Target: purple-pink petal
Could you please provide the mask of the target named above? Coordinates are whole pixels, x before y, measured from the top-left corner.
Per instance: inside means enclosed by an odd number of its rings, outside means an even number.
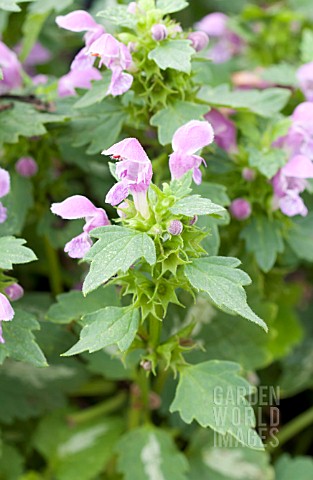
[[[0,167],[0,198],[1,198],[8,194],[10,190],[10,176],[8,172],[4,169]]]
[[[91,87],[91,81],[95,80],[101,80],[102,78],[101,74],[95,67],[91,67],[85,70],[72,70],[67,74],[60,78],[58,85],[58,93],[60,97],[71,96],[77,95],[76,94],[75,88],[90,89]]]
[[[293,177],[303,179],[309,178],[313,178],[313,164],[309,158],[303,155],[297,155],[292,157],[288,162],[282,169],[283,174],[289,177]]]
[[[3,94],[13,89],[18,88],[22,85],[22,67],[15,53],[7,47],[4,43],[0,41],[0,65],[3,74],[3,78],[0,82],[0,94]]]
[[[77,10],[63,16],[56,16],[56,22],[59,27],[75,32],[89,31],[97,28],[98,25],[89,13],[83,10]]]
[[[109,149],[102,151],[102,155],[107,155],[117,159],[122,158],[120,159],[125,159],[140,163],[151,163],[146,153],[140,143],[136,138],[127,138],[111,146]]]
[[[308,101],[313,101],[313,62],[312,62],[305,64],[300,67],[297,72],[297,80],[298,78],[300,88],[303,92],[305,96]]]
[[[213,142],[214,134],[213,129],[209,122],[205,121],[192,120],[175,131],[172,141],[172,145],[174,152],[183,152],[187,155],[194,154],[199,150]]]
[[[289,191],[287,194],[279,199],[279,206],[282,212],[286,215],[291,217],[297,215],[307,216],[308,211],[302,199],[297,192],[293,191]]]
[[[107,93],[107,95],[117,96],[121,95],[130,89],[133,81],[133,76],[127,73],[123,72],[121,68],[120,67],[116,67],[112,69],[112,75],[110,84]]]
[[[38,170],[38,166],[35,160],[31,157],[21,157],[17,162],[15,165],[15,169],[18,174],[24,177],[30,177],[35,176]]]
[[[6,221],[7,217],[7,208],[3,206],[3,205],[0,201],[0,224],[4,223]]]
[[[19,284],[15,283],[5,288],[5,292],[11,301],[16,301],[23,297],[24,293],[24,289]]]
[[[225,14],[218,12],[213,13],[209,14],[204,17],[196,24],[196,28],[205,32],[210,36],[215,37],[219,37],[225,34],[227,30],[227,24],[228,18]]]
[[[211,124],[213,128],[214,132],[214,142],[222,149],[228,152],[232,152],[237,150],[236,135],[236,128],[233,122],[227,118],[221,113],[217,110],[213,109],[204,116]]]
[[[129,194],[129,190],[128,185],[122,182],[118,182],[110,189],[106,196],[105,201],[105,202],[115,206],[119,204],[125,200]]]
[[[51,207],[51,211],[55,214],[62,217],[64,219],[75,219],[84,218],[92,216],[97,213],[97,209],[89,199],[83,196],[79,195],[75,195],[70,197],[59,203],[53,203]]]
[[[83,258],[90,249],[92,245],[92,241],[87,233],[83,233],[75,237],[66,244],[64,250],[71,258]]]
[[[5,295],[1,293],[0,294],[0,322],[3,321],[9,321],[13,319],[14,315],[14,311],[9,301]]]

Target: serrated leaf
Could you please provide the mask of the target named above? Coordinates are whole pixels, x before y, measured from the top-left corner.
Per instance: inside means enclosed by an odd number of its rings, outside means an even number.
[[[112,455],[116,442],[122,431],[122,423],[120,419],[112,417],[110,418],[100,417],[93,420],[85,420],[82,424],[72,425],[67,420],[66,413],[57,411],[42,419],[34,436],[34,444],[36,449],[47,461],[49,470],[54,479],[63,480],[73,480],[79,477],[79,480],[93,480],[98,477],[105,468]]]
[[[193,260],[193,262],[185,266],[185,274],[192,286],[198,290],[203,291],[207,293],[212,302],[219,308],[231,314],[237,314],[257,324],[267,331],[267,327],[263,320],[256,315],[247,304],[246,294],[243,285],[249,285],[251,281],[250,277],[244,272],[236,268],[241,263],[238,259],[227,257],[206,257]]]
[[[102,284],[109,280],[120,271],[125,272],[140,258],[144,258],[151,265],[156,262],[156,253],[153,240],[145,233],[139,232],[126,228],[115,226],[106,226],[92,230],[92,236],[98,238],[98,240],[89,251],[85,258],[91,261],[90,269],[83,286],[83,293],[86,294],[94,290]]]
[[[208,108],[206,105],[202,105],[190,102],[180,101],[176,101],[176,102],[153,115],[150,120],[150,124],[153,126],[158,127],[158,134],[159,142],[163,145],[171,143],[175,131],[180,127],[191,120],[201,119],[206,112],[207,114]]]
[[[188,1],[184,0],[173,0],[169,1],[167,0],[157,0],[156,5],[157,8],[161,10],[163,14],[168,14],[180,11],[184,9],[189,5]]]
[[[246,243],[246,247],[247,251],[253,253],[259,266],[263,271],[267,272],[272,268],[275,263],[278,253],[282,253],[284,249],[284,245],[279,223],[270,219],[263,215],[258,215],[253,217],[249,223],[244,228],[241,232],[240,237],[244,239]]]
[[[107,305],[114,306],[118,306],[119,302],[117,295],[116,290],[113,286],[108,286],[104,288],[101,287],[88,295],[86,298],[81,291],[76,290],[61,294],[57,296],[57,303],[53,304],[49,309],[46,316],[49,321],[60,324],[66,324],[79,319],[84,315],[94,312]]]
[[[7,209],[8,216],[6,221],[0,225],[0,236],[9,235],[20,235],[23,229],[29,209],[33,206],[33,191],[30,179],[23,177],[12,172],[11,177],[11,188],[8,195],[0,200]]]
[[[120,472],[124,474],[125,480],[150,480],[154,479],[165,480],[187,480],[186,473],[188,466],[187,460],[183,454],[178,451],[171,437],[167,432],[155,427],[147,425],[128,432],[121,438],[117,445],[118,461],[118,468]]]
[[[35,341],[33,330],[39,330],[40,326],[34,315],[24,312],[21,310],[16,310],[12,321],[2,322],[3,336],[5,340],[5,344],[0,344],[0,353],[1,363],[7,356],[15,360],[27,362],[39,367],[48,366],[44,355]]]
[[[247,151],[249,155],[248,162],[251,167],[255,168],[261,173],[269,179],[271,179],[278,171],[282,167],[287,163],[288,159],[287,153],[285,151],[278,149],[273,149],[269,151],[264,152],[260,151],[252,147],[248,147]]]
[[[203,427],[209,427],[223,435],[230,434],[243,445],[256,450],[264,450],[261,440],[253,429],[256,425],[253,410],[245,397],[252,393],[253,389],[247,381],[239,376],[241,366],[235,363],[215,360],[184,367],[180,372],[180,376],[174,400],[169,408],[172,413],[178,411],[181,417],[187,424],[195,420]]]
[[[106,97],[108,88],[110,84],[112,74],[110,70],[104,72],[102,80],[92,82],[92,86],[90,90],[89,90],[74,104],[74,108],[85,108],[100,102]]]
[[[311,480],[313,477],[313,459],[308,456],[297,456],[293,458],[287,454],[283,454],[277,461],[275,464],[276,480],[292,480],[296,478],[303,480]]]
[[[171,213],[175,215],[183,215],[188,217],[192,217],[195,215],[216,215],[221,216],[225,210],[224,208],[219,205],[215,204],[210,200],[206,198],[203,198],[198,195],[192,195],[179,200],[170,208]]]
[[[134,28],[136,25],[136,17],[128,12],[126,5],[118,5],[116,6],[108,7],[104,10],[97,13],[97,16],[103,18],[112,24],[124,27],[130,28]]]
[[[26,241],[22,239],[18,239],[10,236],[11,237],[0,237],[0,268],[5,269],[12,269],[13,264],[21,264],[28,263],[37,259],[37,258],[33,251],[27,247],[23,246],[26,242]]]
[[[207,87],[203,87],[198,94],[198,98],[212,105],[233,108],[239,110],[247,110],[264,117],[271,117],[280,111],[287,103],[290,97],[291,93],[288,89],[280,88],[269,88],[262,91],[256,90],[238,90],[231,91],[227,85],[222,85],[215,88]]]
[[[150,60],[154,60],[154,62],[158,65],[160,69],[164,70],[169,68],[186,73],[190,73],[191,69],[191,58],[195,51],[191,46],[191,42],[188,40],[166,40],[161,42],[157,47],[149,52],[148,57]]]
[[[80,340],[69,350],[63,355],[66,356],[74,355],[86,351],[92,353],[102,349],[111,345],[117,345],[122,352],[127,350],[134,339],[138,329],[139,323],[139,310],[135,309],[114,307],[106,307],[95,312],[88,314],[84,317],[84,323],[86,323],[80,334]]]

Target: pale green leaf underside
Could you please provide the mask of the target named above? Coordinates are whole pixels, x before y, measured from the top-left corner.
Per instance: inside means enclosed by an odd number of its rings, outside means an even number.
[[[148,57],[150,60],[154,60],[160,69],[164,70],[168,68],[171,68],[181,72],[190,73],[191,69],[191,56],[195,53],[194,49],[190,46],[191,42],[188,40],[167,40],[164,41],[154,49],[149,52]]]
[[[139,323],[139,310],[130,310],[127,306],[126,308],[112,307],[107,307],[89,314],[84,317],[84,321],[88,324],[81,329],[80,340],[70,349],[63,355],[68,356],[80,353],[84,351],[94,352],[111,345],[117,345],[122,352],[128,349],[136,335]]]
[[[185,273],[192,286],[198,290],[206,292],[213,303],[219,308],[231,314],[237,314],[259,325],[267,331],[268,329],[264,321],[255,314],[247,304],[246,294],[243,285],[247,285],[251,283],[250,277],[246,273],[241,270],[235,268],[241,263],[237,259],[229,257],[207,257],[197,259],[185,267]]]
[[[239,376],[241,366],[232,362],[212,360],[202,363],[185,367],[180,371],[180,377],[174,400],[169,408],[172,413],[178,411],[182,419],[188,424],[195,420],[203,427],[209,427],[223,435],[230,434],[244,445],[254,449],[264,450],[261,440],[253,429],[255,425],[255,417],[252,409],[245,397],[252,393],[252,388],[247,381]]]
[[[221,215],[226,210],[222,207],[214,203],[209,199],[200,197],[199,195],[192,195],[177,201],[170,209],[171,213],[175,215],[184,215],[189,217],[193,217],[195,215]]]
[[[157,0],[156,4],[157,8],[161,10],[163,14],[167,14],[177,12],[187,8],[189,3],[185,0]]]
[[[33,251],[23,245],[27,242],[22,239],[18,239],[12,236],[6,236],[0,238],[0,268],[5,269],[12,269],[13,264],[22,264],[30,262],[36,260],[37,258]]]
[[[125,272],[140,258],[144,258],[151,265],[156,262],[156,253],[153,240],[145,233],[140,232],[125,228],[116,226],[107,226],[94,229],[91,236],[98,238],[98,240],[86,255],[85,259],[91,261],[90,269],[83,286],[83,293],[86,294],[96,289],[97,287],[106,282],[120,271]]]

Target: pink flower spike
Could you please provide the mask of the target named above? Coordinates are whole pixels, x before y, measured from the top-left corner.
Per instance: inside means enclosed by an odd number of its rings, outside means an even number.
[[[11,301],[16,301],[23,297],[24,293],[24,290],[19,284],[15,283],[5,288],[5,292]]]
[[[304,179],[309,178],[313,178],[313,164],[307,156],[301,155],[297,155],[292,157],[288,162],[282,169],[283,174],[289,177],[292,177]]]
[[[9,193],[10,189],[10,176],[8,172],[4,169],[0,167],[0,198],[4,197],[5,196]]]
[[[58,26],[67,30],[75,32],[89,31],[97,28],[98,25],[89,13],[83,10],[77,10],[63,16],[57,16],[55,20]]]
[[[3,321],[9,321],[13,319],[14,315],[14,311],[10,303],[7,298],[4,294],[0,293],[0,322]]]

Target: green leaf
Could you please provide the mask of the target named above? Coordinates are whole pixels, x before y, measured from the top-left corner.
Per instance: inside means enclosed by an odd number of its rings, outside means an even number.
[[[301,51],[301,62],[304,63],[309,63],[313,61],[313,54],[312,50],[313,38],[313,34],[312,30],[306,29],[303,31],[300,49]]]
[[[247,251],[253,253],[259,266],[263,271],[267,272],[272,268],[275,263],[278,253],[282,253],[284,249],[284,245],[279,223],[263,215],[259,215],[253,217],[249,223],[244,228],[239,236],[245,240]]]
[[[214,203],[208,198],[203,198],[198,195],[192,195],[179,200],[170,208],[171,213],[175,215],[183,215],[188,217],[192,217],[195,215],[221,215],[226,210],[222,207]]]
[[[153,126],[158,127],[158,134],[159,142],[163,145],[171,143],[175,131],[180,127],[191,120],[201,119],[203,115],[207,113],[208,109],[207,105],[202,105],[190,102],[181,101],[177,101],[160,111],[151,117],[150,124]]]
[[[183,454],[179,452],[169,433],[153,426],[147,425],[131,431],[125,434],[118,443],[117,447],[118,459],[118,468],[120,472],[124,474],[124,480],[150,480],[154,479],[171,480],[187,480],[186,473],[188,466],[187,461]]]
[[[109,280],[120,271],[125,272],[140,258],[144,258],[151,265],[156,262],[156,253],[153,240],[145,233],[138,232],[130,229],[116,226],[106,226],[92,230],[92,236],[99,239],[93,246],[84,259],[91,261],[90,269],[83,286],[83,293],[87,294]]]
[[[313,251],[312,247],[313,237],[313,212],[310,212],[306,217],[296,218],[292,218],[292,224],[291,228],[287,231],[286,240],[288,244],[298,258],[306,260],[312,263],[313,259]]]
[[[281,367],[282,365],[282,373],[278,383],[280,387],[282,397],[289,397],[297,394],[313,386],[313,342],[312,338],[305,338],[301,344],[295,348],[293,352],[282,360]]]
[[[34,330],[39,330],[40,326],[34,315],[24,312],[21,310],[15,310],[15,314],[12,321],[2,322],[3,336],[5,340],[5,344],[0,344],[0,364],[7,356],[15,360],[27,362],[39,367],[47,366],[47,363],[43,353],[35,341],[35,338],[32,332]]]
[[[85,108],[100,102],[106,97],[108,88],[110,84],[112,74],[110,70],[105,71],[101,80],[92,82],[92,88],[85,93],[74,105],[74,108]]]
[[[285,151],[278,149],[273,149],[269,151],[262,152],[253,147],[249,147],[247,150],[249,154],[248,161],[250,166],[257,169],[261,173],[270,179],[278,172],[278,170],[286,164],[288,160],[287,154]]]
[[[231,314],[237,314],[257,324],[267,331],[267,327],[263,320],[256,315],[247,304],[246,295],[243,285],[249,285],[251,281],[250,277],[244,272],[236,268],[241,263],[238,259],[230,257],[207,257],[203,258],[195,259],[192,263],[185,266],[185,274],[192,286],[196,289],[206,292],[213,303],[219,308]]]
[[[105,469],[107,464],[112,456],[113,450],[122,430],[122,423],[120,419],[116,418],[106,418],[102,416],[93,420],[88,420],[76,425],[70,424],[63,412],[55,412],[42,419],[36,432],[34,438],[34,444],[37,451],[46,459],[51,477],[60,480],[76,480],[79,476],[79,480],[93,480],[102,476],[101,472]]]
[[[97,13],[97,16],[103,18],[112,24],[117,25],[121,27],[134,28],[136,25],[136,17],[128,12],[126,5],[118,5],[116,6],[108,7],[104,10]]]
[[[8,195],[0,200],[7,209],[8,215],[7,219],[4,223],[0,224],[0,236],[7,235],[20,235],[23,229],[29,209],[33,206],[33,191],[30,179],[21,176],[13,173],[11,175],[11,188]]]
[[[111,345],[117,345],[122,352],[127,350],[133,341],[137,332],[139,324],[139,310],[135,309],[130,310],[129,307],[122,308],[116,307],[106,307],[95,312],[88,314],[83,318],[86,324],[83,328],[80,335],[80,340],[69,350],[63,355],[68,356],[77,354],[85,351],[94,352]]]
[[[210,198],[214,202],[222,206],[226,206],[230,204],[230,200],[227,194],[227,188],[223,185],[218,184],[205,181],[198,185],[193,186],[193,189],[196,194],[200,194],[203,197]]]
[[[34,254],[32,250],[24,246],[23,246],[26,242],[25,240],[12,237],[0,237],[0,268],[5,269],[12,269],[13,264],[21,264],[28,263],[37,259],[36,255]]]
[[[22,3],[36,1],[34,0],[0,0],[0,9],[3,10],[13,12],[20,12],[21,10],[21,9],[18,5],[18,3]]]
[[[35,13],[29,12],[23,25],[22,30],[23,32],[22,47],[20,55],[20,59],[23,63],[26,60],[34,45],[37,39],[44,24],[50,13],[50,10],[43,13]]]
[[[195,51],[191,46],[191,42],[188,40],[167,40],[162,42],[154,49],[149,52],[148,57],[150,60],[154,60],[160,69],[164,70],[170,68],[174,69],[178,71],[184,72],[189,74],[191,70],[191,58]]]
[[[253,389],[246,380],[239,376],[241,366],[235,363],[215,360],[206,362],[191,366],[187,366],[181,369],[179,381],[174,400],[169,408],[172,413],[178,411],[182,419],[188,424],[195,420],[203,427],[209,427],[223,435],[229,434],[239,441],[242,445],[258,450],[264,450],[261,440],[253,429],[256,425],[253,410],[245,397],[252,393]]]
[[[156,5],[157,8],[161,10],[164,15],[180,11],[184,9],[189,5],[188,1],[184,0],[171,0],[170,2],[167,0],[157,0]]]
[[[276,480],[293,480],[296,478],[303,480],[312,480],[313,476],[313,461],[311,457],[302,456],[298,456],[293,458],[287,454],[283,454],[278,460],[275,464]]]
[[[269,88],[262,91],[256,90],[244,90],[230,91],[228,85],[221,85],[216,88],[204,87],[200,90],[198,98],[211,104],[217,106],[223,106],[240,110],[247,110],[264,117],[271,117],[280,111],[287,103],[290,97],[291,93],[288,89],[280,88]]]
[[[30,0],[34,2],[30,7],[30,11],[34,13],[44,13],[49,12],[52,10],[59,12],[64,10],[68,7],[74,3],[74,0],[62,0],[62,2],[55,2],[55,0]]]
[[[66,324],[78,319],[79,321],[82,316],[96,311],[105,306],[110,305],[118,306],[119,302],[115,287],[111,286],[104,288],[101,287],[88,295],[87,297],[84,297],[81,291],[76,290],[61,294],[57,296],[57,303],[53,304],[49,309],[46,316],[49,321],[61,324]]]
[[[282,64],[272,65],[269,67],[262,71],[261,75],[262,79],[277,85],[286,86],[291,86],[295,87],[298,84],[296,76],[296,68],[288,63],[280,63]],[[312,59],[313,61],[313,56]]]
[[[23,472],[23,468],[24,460],[20,453],[12,446],[6,443],[1,445],[0,454],[0,478],[7,480],[15,480],[20,479]]]

